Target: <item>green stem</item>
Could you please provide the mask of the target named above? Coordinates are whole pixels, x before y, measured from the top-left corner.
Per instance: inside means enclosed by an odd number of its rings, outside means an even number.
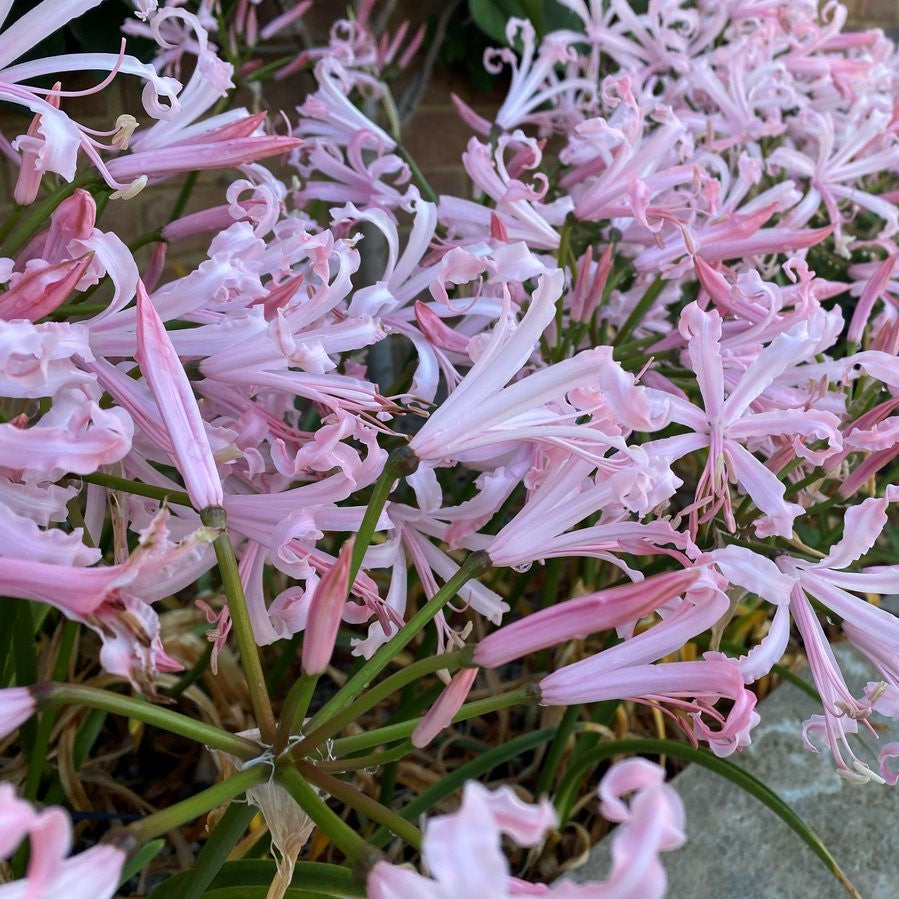
[[[289,738],[299,731],[307,712],[318,681],[318,676],[304,673],[297,680],[288,693],[281,711],[279,723],[276,750],[279,754],[288,744]]]
[[[309,733],[292,750],[294,758],[298,759],[310,753],[315,748],[340,731],[348,724],[360,718],[366,712],[407,685],[421,679],[426,675],[442,669],[453,669],[470,666],[473,646],[455,652],[430,656],[405,667],[384,680]]]
[[[34,684],[38,676],[38,671],[35,644],[36,624],[35,619],[41,613],[38,604],[26,601],[19,601],[15,619],[10,629],[13,630],[13,655],[16,683],[19,687]],[[37,730],[37,722],[32,718],[22,724],[19,730],[20,741],[29,759],[33,756]]]
[[[139,841],[143,843],[162,835],[200,817],[201,815],[242,795],[250,788],[269,778],[272,770],[268,765],[261,764],[252,766],[193,796],[148,816],[128,826],[127,830]]]
[[[260,67],[248,75],[245,79],[245,83],[264,80],[270,75],[297,59],[295,55],[281,57]]]
[[[421,171],[414,159],[405,147],[397,143],[396,152],[408,165],[414,179],[419,186],[426,199],[435,204],[439,204],[439,198]]]
[[[209,665],[214,647],[213,643],[209,642],[201,655],[195,664],[179,678],[177,682],[170,687],[162,690],[165,696],[171,699],[177,698],[198,680],[206,670]]]
[[[325,721],[353,701],[390,662],[443,608],[469,580],[488,571],[490,566],[490,559],[482,550],[470,554],[456,572],[410,620],[360,668],[316,714],[309,723],[309,731],[313,732]]]
[[[324,771],[318,770],[315,765],[301,761],[296,763],[299,773],[313,784],[332,796],[386,828],[417,850],[422,848],[422,834],[420,830],[395,812],[343,781]]]
[[[540,744],[552,738],[556,728],[547,728],[524,733],[503,744],[492,748],[456,768],[429,787],[404,806],[400,813],[404,819],[413,820],[427,812],[442,799],[463,786],[466,780],[478,778],[517,757],[536,748]],[[368,842],[377,847],[386,843],[388,836],[382,828],[373,835]],[[579,729],[584,728],[586,724],[579,724]]]
[[[39,717],[37,726],[35,731],[34,744],[29,760],[26,780],[23,790],[23,795],[26,800],[33,802],[37,800],[40,785],[46,765],[52,731],[55,723],[57,707],[55,703],[50,702]]]
[[[294,768],[284,766],[278,769],[275,775],[278,781],[302,808],[313,822],[328,836],[331,841],[347,858],[351,864],[357,864],[369,859],[374,861],[372,848],[332,810],[327,805],[305,778]]]
[[[40,715],[35,736],[35,745],[29,763],[27,776],[23,794],[26,799],[34,802],[38,797],[38,791],[46,766],[51,735],[55,724],[58,703],[52,700]],[[59,648],[53,669],[53,679],[62,681],[68,674],[69,664],[78,634],[79,626],[78,622],[66,619],[62,626]]]
[[[276,728],[274,716],[262,669],[261,662],[249,614],[243,586],[239,575],[237,561],[227,531],[215,538],[213,544],[232,623],[232,628],[237,641],[251,702],[259,729],[261,741],[266,745],[273,746],[276,736]],[[221,507],[210,507],[201,511],[201,520],[205,525],[223,529],[227,527],[226,513]]]
[[[382,472],[375,483],[354,543],[351,559],[349,583],[352,584],[361,567],[363,560],[377,527],[377,523],[394,483],[400,476],[414,473],[418,466],[418,460],[413,451],[405,445],[392,451]]]
[[[88,707],[135,719],[190,739],[207,746],[227,752],[244,760],[260,755],[260,747],[255,743],[180,713],[153,705],[148,702],[103,690],[85,686],[56,683],[38,684],[33,690],[39,704],[54,702]]]
[[[176,202],[169,216],[168,221],[172,222],[182,217],[199,176],[199,171],[192,171],[187,175],[176,200]]]
[[[340,773],[359,770],[380,768],[402,758],[414,749],[410,740],[405,740],[391,749],[363,756],[346,759],[337,759],[333,761],[320,761],[316,763],[317,770],[326,771],[330,773]]]
[[[332,748],[335,755],[341,756],[371,748],[385,743],[408,738],[422,719],[418,717],[413,719],[343,738],[334,741]],[[511,691],[464,704],[452,719],[456,723],[519,704],[532,704],[539,696],[539,692],[534,684],[526,684]]]
[[[615,346],[621,346],[636,326],[640,324],[650,310],[666,284],[663,278],[659,274],[646,291],[619,330],[611,343]]]
[[[73,477],[85,482],[105,487],[109,489],[133,494],[168,502],[173,504],[191,507],[191,502],[186,492],[153,486],[100,472],[78,475]]]
[[[146,245],[154,243],[161,243],[165,242],[161,229],[157,229],[140,235],[128,244],[129,251],[133,253],[138,249]]]
[[[103,311],[109,306],[109,302],[84,303],[76,301],[77,302],[62,304],[47,316],[53,320],[67,320],[72,316],[76,315],[83,316],[91,316]]]

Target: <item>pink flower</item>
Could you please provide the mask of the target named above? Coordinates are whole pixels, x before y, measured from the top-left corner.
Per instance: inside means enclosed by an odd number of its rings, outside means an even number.
[[[183,588],[212,566],[214,558],[208,550],[214,534],[204,528],[177,544],[169,542],[166,525],[167,513],[161,511],[143,533],[141,543],[125,562],[113,566],[79,567],[15,558],[0,558],[0,576],[5,594],[11,597],[49,603],[69,618],[82,622],[96,631],[103,641],[99,660],[107,671],[128,679],[135,688],[151,691],[160,671],[180,670],[181,665],[164,651],[159,634],[159,621],[151,603]]]
[[[740,547],[725,547],[707,555],[731,582],[744,587],[779,605],[772,628],[774,636],[768,647],[761,644],[738,662],[748,678],[760,675],[777,660],[787,642],[787,617],[781,610],[787,608],[800,633],[816,688],[822,697],[823,714],[811,716],[803,725],[804,743],[812,751],[818,751],[810,737],[820,737],[832,752],[840,775],[857,783],[878,779],[878,775],[857,757],[847,737],[858,732],[860,723],[876,734],[869,720],[873,710],[895,718],[899,712],[899,706],[878,700],[887,691],[899,690],[899,665],[896,661],[899,644],[899,618],[852,593],[887,594],[893,591],[899,572],[899,566],[873,566],[854,572],[845,570],[872,548],[889,520],[887,511],[897,495],[895,487],[888,487],[886,497],[867,499],[846,511],[842,539],[832,545],[827,556],[815,562],[780,554],[774,562]],[[810,601],[811,597],[838,616],[847,637],[874,665],[883,681],[871,683],[863,698],[856,698],[849,688]]]
[[[383,861],[376,864],[369,874],[366,886],[369,899],[441,899],[482,896],[500,899],[514,894],[514,885],[510,883],[509,868],[501,849],[501,834],[509,834],[519,845],[534,846],[541,842],[547,830],[555,826],[556,818],[552,804],[545,797],[537,807],[522,802],[508,785],[491,792],[473,780],[465,784],[461,807],[457,812],[431,819],[426,825],[422,855],[432,879]]]
[[[818,465],[843,446],[837,417],[831,412],[802,408],[764,408],[763,393],[787,369],[809,359],[817,349],[817,340],[803,323],[776,337],[734,381],[721,356],[722,318],[715,309],[705,313],[695,302],[683,311],[680,328],[687,340],[687,354],[696,376],[704,405],[704,410],[674,395],[670,398],[672,419],[691,428],[695,433],[654,441],[646,451],[674,459],[708,446],[708,456],[691,511],[691,531],[722,509],[729,528],[734,529],[729,480],[739,484],[763,514],[754,525],[759,536],[777,535],[790,538],[794,519],[804,511],[801,506],[784,500],[785,488],[776,475],[742,445],[748,439],[783,435],[791,440],[795,454]],[[808,444],[820,440],[826,441],[825,449],[813,450]]]
[[[411,738],[413,746],[420,748],[427,746],[439,732],[450,725],[455,714],[459,711],[476,679],[478,668],[465,668],[453,676],[450,682],[416,727]]]
[[[353,73],[347,71],[334,56],[325,56],[315,65],[315,76],[319,86],[315,94],[308,97],[299,109],[300,117],[298,132],[303,138],[323,138],[338,146],[347,146],[360,131],[366,131],[372,134],[380,146],[389,151],[395,149],[397,142],[368,118],[348,98],[353,85]]]
[[[0,739],[4,739],[12,733],[33,715],[36,709],[36,702],[29,687],[14,687],[0,690]]]
[[[585,675],[578,667],[581,663],[566,666],[545,677],[540,683],[542,705],[563,705],[619,699],[639,701],[669,707],[678,721],[679,714],[687,716],[693,727],[686,731],[692,739],[705,740],[716,755],[726,756],[750,744],[750,732],[760,719],[755,710],[756,696],[745,688],[739,665],[732,659],[707,659],[701,661],[630,665],[603,672],[595,676]],[[726,715],[717,711],[713,704],[721,698],[733,703]]]
[[[37,811],[28,803],[17,798],[11,784],[3,782],[0,786],[0,855],[8,858],[19,843],[27,837],[30,843],[29,865],[24,880],[0,886],[0,897],[7,899],[31,897],[39,899],[63,895],[72,899],[110,899],[116,891],[126,856],[122,850],[112,845],[99,845],[67,858],[72,844],[72,828],[69,818],[61,808],[52,807]]]
[[[78,151],[83,148],[103,175],[105,171],[97,149],[112,149],[91,135],[98,133],[77,124],[58,108],[58,97],[71,95],[57,89],[54,99],[42,97],[45,91],[27,84],[31,79],[61,72],[101,70],[111,73],[100,85],[83,93],[92,93],[102,88],[119,72],[135,75],[146,81],[143,100],[147,111],[156,117],[171,115],[179,108],[177,97],[180,85],[176,80],[158,75],[152,66],[125,54],[91,53],[75,53],[15,63],[32,48],[76,17],[99,5],[102,0],[42,0],[0,33],[0,98],[9,103],[25,107],[36,115],[28,134],[19,139],[23,152],[23,165],[32,168],[31,186],[22,185],[21,198],[28,201],[32,194],[35,181],[45,172],[54,172],[70,183],[75,176]],[[0,25],[4,25],[11,3],[0,6]],[[114,130],[99,133],[117,139],[119,125]],[[164,97],[168,105],[159,102]]]
[[[22,319],[34,321],[50,314],[66,301],[84,276],[93,260],[92,255],[88,254],[80,258],[43,266],[28,266],[26,271],[0,298],[0,317],[7,320]]]
[[[32,427],[17,419],[0,425],[0,461],[4,470],[16,473],[19,479],[27,481],[56,480],[68,473],[85,474],[95,472],[103,465],[121,460],[130,451],[133,427],[130,417],[121,408],[104,409],[86,397],[83,390],[65,387],[56,394],[51,409]]]
[[[661,574],[636,583],[607,589],[563,602],[537,612],[491,633],[478,644],[474,657],[476,663],[484,667],[498,667],[515,659],[571,639],[582,639],[588,635],[636,621],[655,610],[693,584],[700,575],[700,569],[686,569],[681,571]]]
[[[559,244],[558,228],[574,204],[566,195],[549,203],[542,202],[547,190],[545,175],[535,175],[536,187],[526,184],[512,175],[505,157],[507,150],[525,147],[530,158],[527,168],[536,168],[543,156],[535,140],[517,131],[498,138],[495,150],[473,138],[469,141],[468,150],[463,155],[463,163],[476,188],[486,194],[495,204],[494,209],[472,201],[446,195],[441,196],[438,213],[451,232],[464,238],[484,239],[490,232],[492,215],[498,217],[508,239],[514,241],[524,240],[531,249],[555,250]]]
[[[300,146],[301,142],[298,138],[254,134],[229,137],[228,132],[235,130],[235,124],[230,124],[219,129],[224,134],[217,134],[216,130],[204,132],[201,137],[185,140],[162,147],[129,154],[110,161],[107,165],[107,169],[116,181],[127,185],[142,179],[155,181],[186,172],[234,167],[287,153]],[[255,125],[257,118],[248,116],[249,123]]]
[[[566,119],[578,119],[578,106],[592,98],[597,86],[589,79],[566,73],[566,77],[559,77],[558,72],[566,63],[570,74],[577,57],[575,49],[564,34],[552,32],[540,44],[539,51],[535,53],[535,31],[530,21],[523,19],[509,19],[505,29],[507,42],[511,48],[520,42],[524,48],[520,60],[512,50],[504,48],[485,51],[484,67],[489,73],[497,75],[502,71],[502,63],[508,64],[512,70],[510,85],[502,105],[495,117],[496,126],[506,131],[528,123],[539,125],[543,133],[551,131],[554,125],[567,125]],[[455,97],[457,108],[462,102]],[[551,112],[544,111],[548,102]]]
[[[425,877],[406,867],[395,866],[385,861],[378,862],[369,873],[366,885],[369,899],[458,899],[481,896],[496,899],[527,895],[548,895],[565,899],[661,899],[666,889],[666,876],[659,860],[659,853],[679,848],[685,842],[683,804],[674,789],[665,784],[665,772],[659,765],[635,757],[614,764],[605,775],[599,787],[602,815],[619,825],[612,837],[612,868],[608,881],[574,884],[564,879],[550,886],[527,883],[511,876],[501,849],[501,835],[507,835],[520,846],[537,846],[557,822],[552,805],[544,798],[538,806],[524,804],[507,785],[492,792],[473,781],[466,783],[459,811],[431,819],[426,825],[422,857],[431,877]]]
[[[549,446],[559,446],[599,463],[607,449],[614,448],[627,452],[620,432],[631,427],[660,427],[641,389],[612,357],[611,347],[597,347],[513,381],[526,365],[555,314],[555,304],[563,290],[563,273],[557,268],[540,276],[528,310],[514,327],[507,294],[502,314],[470,370],[450,395],[433,413],[409,444],[421,460],[455,459],[474,450],[493,449],[520,441],[531,441]],[[591,415],[590,425],[571,423],[583,413]]]
[[[349,589],[349,572],[355,536],[351,536],[341,547],[337,561],[319,582],[316,587],[309,606],[302,651],[302,665],[306,674],[322,674],[330,662]]]
[[[137,333],[138,359],[142,372],[153,395],[171,440],[177,466],[183,478],[192,503],[197,510],[222,506],[223,492],[204,423],[184,369],[160,318],[142,284],[138,281],[137,302]]]
[[[565,880],[550,891],[551,895],[560,899],[661,899],[667,889],[667,876],[659,858],[659,853],[680,848],[686,841],[683,804],[677,792],[665,783],[665,770],[660,766],[641,758],[630,758],[614,764],[604,776],[599,786],[600,810],[605,819],[619,824],[612,836],[612,867],[608,879],[602,883],[577,885]]]

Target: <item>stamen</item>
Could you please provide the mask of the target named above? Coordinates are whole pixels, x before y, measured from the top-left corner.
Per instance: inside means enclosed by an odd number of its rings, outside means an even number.
[[[114,191],[110,196],[111,200],[120,199],[129,200],[139,194],[146,186],[148,182],[148,176],[141,175],[125,188]]]
[[[112,137],[112,144],[122,150],[128,149],[131,137],[139,125],[136,119],[131,114],[122,114],[116,120],[116,129]]]

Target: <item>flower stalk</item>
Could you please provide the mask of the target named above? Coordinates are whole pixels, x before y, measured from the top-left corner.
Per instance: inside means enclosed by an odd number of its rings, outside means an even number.
[[[309,724],[310,733],[315,731],[321,724],[353,701],[411,640],[434,618],[468,581],[487,572],[490,567],[489,557],[481,550],[469,555],[456,572],[414,616],[386,643],[377,650],[374,654],[313,717]]]
[[[271,771],[267,765],[261,764],[249,767],[221,782],[191,797],[152,814],[128,826],[128,833],[141,843],[147,842],[197,818],[215,808],[241,796],[250,788],[270,777]]]
[[[211,748],[226,752],[245,760],[259,755],[260,747],[251,741],[172,710],[154,705],[146,701],[87,686],[48,682],[34,686],[33,692],[40,707],[45,708],[63,704],[83,706],[130,718],[184,737]]]
[[[224,509],[217,507],[208,507],[201,512],[201,519],[206,526],[223,530],[215,539],[213,545],[232,622],[232,628],[236,637],[253,710],[259,728],[261,741],[267,745],[273,745],[276,738],[276,724],[251,623],[245,594],[238,570],[237,562],[227,529],[227,517]]]

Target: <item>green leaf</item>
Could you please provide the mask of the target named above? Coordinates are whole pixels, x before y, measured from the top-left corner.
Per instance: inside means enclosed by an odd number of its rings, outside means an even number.
[[[204,899],[267,899],[268,893],[268,886],[242,887],[231,887],[213,890],[204,894]],[[283,895],[284,899],[334,899],[336,894],[288,888]]]
[[[118,885],[120,887],[135,875],[159,853],[165,845],[165,840],[161,838],[147,843],[139,849],[136,853],[124,866]]]
[[[506,24],[510,18],[528,18],[523,4],[517,0],[469,0],[469,12],[476,25],[487,35],[501,44],[506,45]]]
[[[231,851],[245,831],[257,810],[248,803],[231,802],[202,848],[192,867],[187,871],[169,878],[158,886],[151,894],[150,899],[198,899],[209,886],[214,883],[216,877],[226,862],[227,855]]]
[[[575,32],[583,32],[583,24],[581,19],[571,10],[555,0],[549,0],[545,4],[544,12],[547,32],[551,32],[559,30],[567,30]],[[634,0],[630,0],[633,8],[635,4]]]
[[[813,851],[849,894],[860,899],[860,895],[820,838],[801,816],[772,790],[756,777],[728,760],[720,758],[707,750],[694,748],[681,742],[665,739],[626,739],[610,741],[601,744],[588,752],[567,772],[559,791],[560,796],[565,794],[567,782],[581,777],[587,769],[598,762],[614,756],[638,754],[673,756],[702,766],[727,779],[754,797],[781,818]],[[560,822],[564,825],[572,807],[566,802],[566,808],[559,808]]]
[[[254,899],[257,895],[265,899],[268,888],[276,874],[275,861],[264,859],[245,859],[225,863],[202,894],[203,899]],[[355,881],[349,869],[329,864],[309,862],[300,862],[296,866],[290,887],[285,895],[287,899],[345,899],[365,896],[364,888]],[[151,899],[182,899],[184,894],[182,888],[191,872],[187,871],[169,878],[151,894]]]

